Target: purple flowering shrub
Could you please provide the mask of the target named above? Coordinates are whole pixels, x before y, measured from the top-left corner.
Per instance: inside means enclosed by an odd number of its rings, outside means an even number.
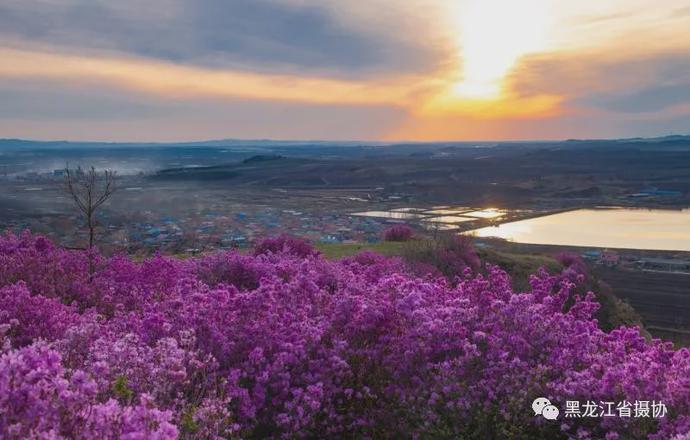
[[[0,325],[6,326],[6,335],[12,338],[15,345],[19,347],[29,345],[37,339],[53,340],[61,338],[70,326],[82,318],[72,306],[62,304],[58,299],[37,295],[33,296],[27,288],[25,282],[21,281],[15,284],[0,288]]]
[[[280,235],[265,238],[256,243],[254,247],[255,255],[258,255],[272,253],[287,253],[301,257],[315,256],[319,254],[319,251],[317,250],[307,241],[298,237],[293,236],[286,234],[280,234]]]
[[[451,280],[457,277],[463,277],[466,271],[476,272],[481,268],[481,262],[469,238],[463,235],[453,234],[446,234],[434,239],[421,240],[406,248],[405,253],[409,271],[420,276],[432,277],[444,276]]]
[[[87,294],[83,287],[88,279],[88,265],[89,259],[86,252],[70,251],[55,247],[49,240],[42,236],[34,236],[26,231],[19,235],[6,234],[0,238],[0,286],[4,287],[23,280],[31,292],[46,297],[56,297],[68,303],[73,300],[84,301]]]
[[[263,264],[260,258],[246,255],[242,255],[236,252],[218,252],[198,259],[196,266],[196,274],[199,280],[212,287],[216,287],[222,284],[232,285],[240,289],[254,289],[258,287],[261,277],[270,272],[270,266]]]
[[[396,241],[398,242],[407,241],[413,238],[414,234],[414,230],[410,226],[402,224],[393,225],[385,229],[382,234],[383,241]]]
[[[583,259],[576,253],[566,251],[557,253],[554,257],[556,261],[560,263],[563,267],[562,275],[574,281],[579,279],[581,281],[587,278],[588,272],[587,266]]]
[[[508,275],[495,266],[479,276],[465,263],[463,274],[452,283],[444,277],[420,277],[410,272],[404,260],[366,253],[338,261],[328,261],[311,253],[261,252],[253,256],[225,252],[186,261],[158,256],[138,263],[121,256],[99,259],[92,277],[82,254],[64,251],[28,234],[0,238],[0,438],[342,438],[619,438],[681,439],[690,433],[690,352],[656,340],[646,341],[635,327],[602,332],[593,316],[598,306],[592,294],[573,295],[574,282],[564,275],[552,276],[543,271],[533,275],[529,291],[513,293]],[[547,420],[533,415],[531,401],[542,395],[563,408],[566,400],[653,400],[665,402],[669,413],[662,419],[595,418]],[[32,273],[46,263],[55,277]]]
[[[142,394],[131,405],[122,405],[112,398],[105,397],[99,398],[97,386],[90,375],[81,370],[67,370],[63,365],[60,353],[43,342],[37,342],[30,346],[5,353],[0,359],[0,431],[2,438],[72,438],[81,439],[104,438],[176,438],[179,429],[171,422],[172,412],[157,410],[150,396]]]

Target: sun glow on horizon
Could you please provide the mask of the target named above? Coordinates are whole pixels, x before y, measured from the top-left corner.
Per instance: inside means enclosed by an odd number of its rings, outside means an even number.
[[[528,0],[524,1],[504,0],[472,0],[460,13],[460,44],[462,48],[462,79],[453,86],[453,92],[456,96],[475,99],[496,99],[501,96],[503,89],[503,79],[522,55],[547,48],[547,32],[549,25],[549,17],[544,0]]]

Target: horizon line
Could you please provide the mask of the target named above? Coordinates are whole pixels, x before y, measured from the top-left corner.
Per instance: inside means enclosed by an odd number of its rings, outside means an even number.
[[[300,143],[367,144],[389,145],[404,144],[431,144],[454,143],[510,143],[549,142],[591,141],[651,140],[678,137],[685,137],[690,138],[690,133],[686,134],[669,134],[654,136],[615,137],[607,138],[566,138],[518,139],[490,140],[462,140],[458,139],[440,140],[395,140],[391,141],[373,140],[359,140],[355,139],[345,140],[310,139],[286,139],[264,138],[223,138],[200,140],[148,141],[127,140],[123,141],[94,140],[40,139],[18,138],[0,138],[0,142],[7,142],[56,143],[91,144],[111,144],[174,145],[199,143],[226,142],[261,142],[284,143]]]

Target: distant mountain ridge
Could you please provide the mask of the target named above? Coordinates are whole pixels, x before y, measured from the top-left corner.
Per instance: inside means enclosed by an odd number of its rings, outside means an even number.
[[[84,147],[106,147],[110,148],[117,147],[211,147],[258,147],[291,146],[289,145],[300,146],[310,145],[319,146],[331,145],[346,146],[362,146],[391,145],[391,143],[387,143],[375,141],[333,141],[311,140],[272,140],[250,139],[245,140],[237,139],[229,139],[181,142],[117,142],[95,141],[75,141],[57,140],[47,141],[6,138],[2,138],[0,141],[0,148],[8,146],[11,147],[73,147],[77,148]]]
[[[675,135],[670,135],[655,137],[651,137],[647,138],[643,137],[621,138],[607,139],[569,139],[565,142],[621,142],[625,143],[630,142],[638,142],[655,143],[673,141],[690,141],[690,135]]]
[[[467,146],[485,146],[538,143],[543,144],[557,144],[561,143],[572,144],[616,144],[643,143],[647,144],[664,143],[690,142],[690,135],[674,135],[644,138],[644,137],[601,139],[532,140],[496,141],[455,141],[411,142],[402,141],[394,142],[370,141],[338,141],[316,140],[284,140],[262,139],[225,139],[194,141],[170,142],[122,142],[54,140],[48,141],[7,138],[0,138],[0,148],[37,147],[51,148],[120,147],[214,147],[220,148],[227,147],[271,147],[308,146],[312,145],[317,147],[332,146],[352,146],[356,147],[369,146],[421,146],[425,145],[438,147]]]

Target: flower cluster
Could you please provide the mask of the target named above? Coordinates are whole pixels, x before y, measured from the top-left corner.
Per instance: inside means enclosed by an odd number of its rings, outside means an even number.
[[[558,252],[554,257],[563,267],[562,275],[574,281],[579,280],[581,281],[587,278],[588,272],[587,266],[586,264],[579,255],[572,252]]]
[[[303,239],[286,234],[282,234],[274,237],[268,237],[261,240],[255,245],[255,253],[256,255],[271,253],[287,253],[302,257],[317,255],[319,253],[310,243]]]
[[[481,262],[468,236],[454,234],[452,235],[445,235],[432,240],[422,240],[404,250],[408,265],[409,271],[420,276],[444,276],[451,281],[458,277],[463,277],[467,270],[476,271],[480,268]]]
[[[541,271],[533,276],[528,292],[513,292],[508,274],[494,266],[479,274],[465,265],[464,275],[451,282],[443,277],[419,277],[409,272],[403,260],[367,253],[335,262],[284,244],[265,246],[253,255],[224,252],[189,260],[157,256],[137,263],[121,255],[109,258],[59,249],[43,238],[27,234],[0,238],[0,438],[199,438],[557,438],[686,438],[690,431],[690,352],[658,341],[646,341],[635,328],[621,328],[608,333],[601,330],[593,317],[598,305],[593,295],[573,295],[573,281]],[[662,419],[594,418],[548,420],[534,416],[530,406],[535,397],[547,397],[551,402],[649,400],[664,402],[669,411]]]
[[[394,225],[387,228],[383,231],[382,236],[383,240],[388,241],[396,241],[401,242],[410,240],[414,235],[414,230],[410,226],[402,224],[397,224],[399,225]]]

